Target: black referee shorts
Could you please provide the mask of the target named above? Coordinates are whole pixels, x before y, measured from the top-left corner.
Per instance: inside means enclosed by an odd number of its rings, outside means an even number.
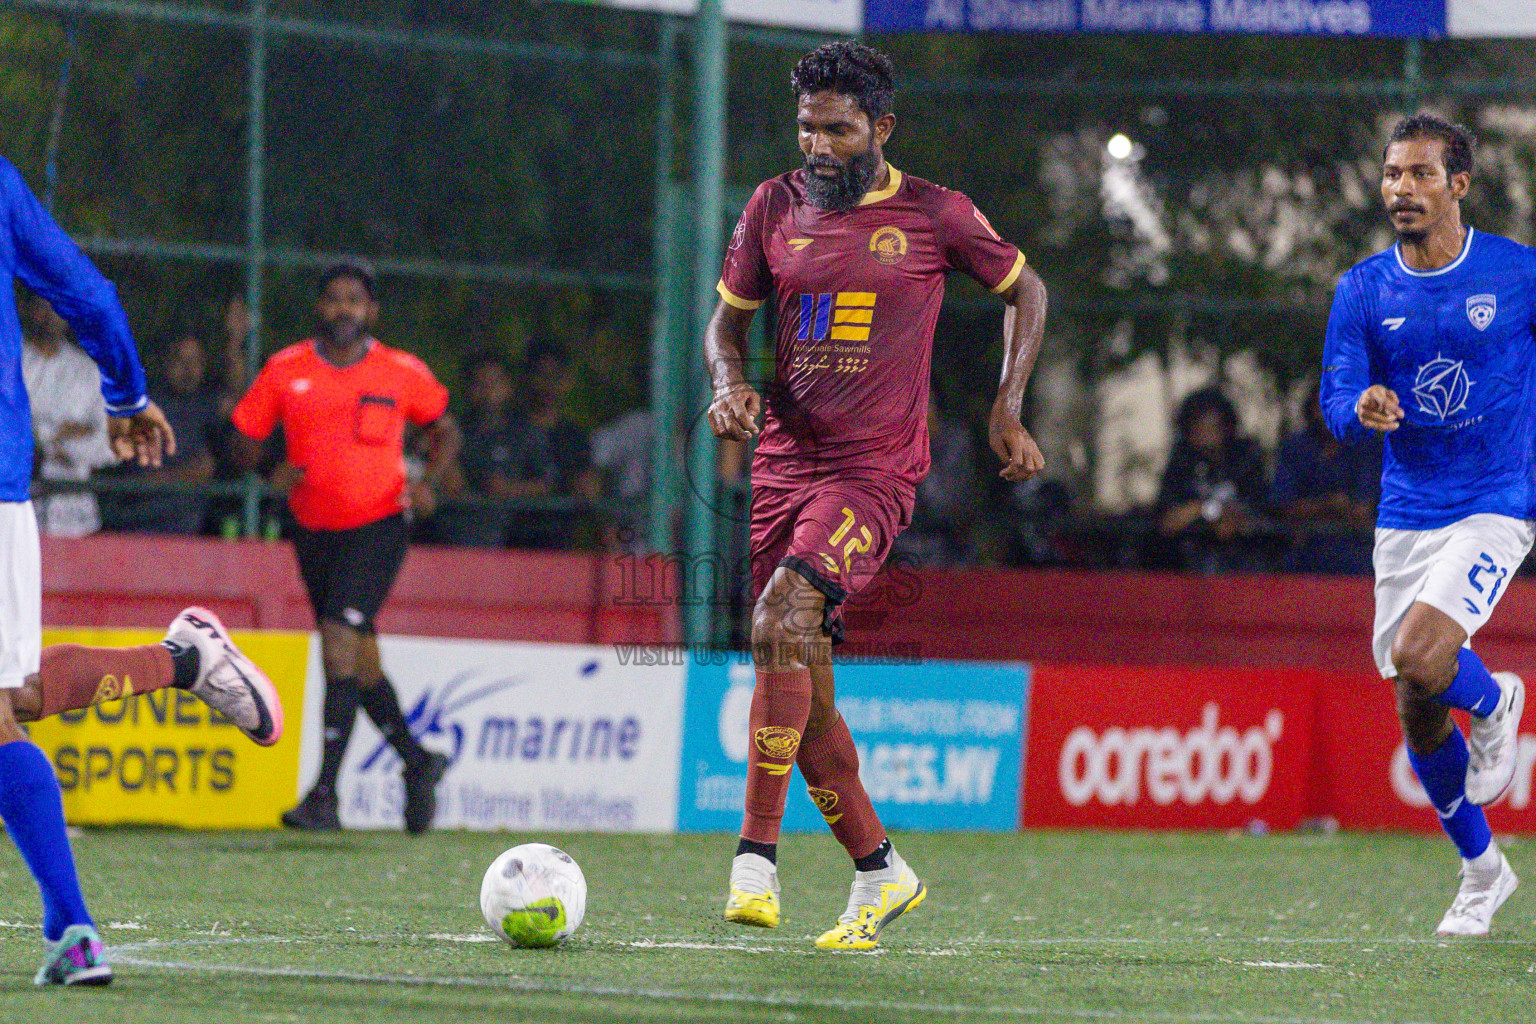
[[[364,526],[343,530],[309,530],[295,524],[294,539],[298,564],[317,622],[331,620],[345,624],[369,635],[377,632],[373,620],[387,597],[407,552],[410,539],[403,515],[397,514]]]

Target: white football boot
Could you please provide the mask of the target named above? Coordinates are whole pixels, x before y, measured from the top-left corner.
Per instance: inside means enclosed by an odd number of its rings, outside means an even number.
[[[1497,854],[1498,862],[1496,866],[1481,870],[1474,868],[1472,862],[1464,860],[1461,875],[1462,881],[1456,898],[1436,929],[1436,934],[1446,936],[1484,936],[1488,934],[1493,915],[1517,888],[1520,881],[1498,847],[1489,847]]]
[[[281,701],[273,684],[263,671],[233,643],[224,625],[212,611],[200,607],[190,607],[183,610],[169,626],[166,640],[195,647],[199,656],[199,672],[189,691],[227,718],[258,745],[274,745],[283,735],[284,717]]]
[[[908,911],[922,903],[927,893],[926,886],[893,848],[888,855],[886,868],[870,872],[856,871],[847,906],[837,925],[817,938],[814,945],[825,950],[865,950],[877,947],[879,936],[885,927]]]
[[[1465,793],[1468,801],[1479,806],[1491,804],[1504,794],[1514,779],[1518,757],[1518,735],[1525,702],[1523,680],[1510,671],[1492,674],[1501,691],[1498,705],[1486,716],[1472,715],[1469,740],[1469,763],[1465,779]]]
[[[745,853],[734,856],[730,878],[728,899],[724,914],[725,920],[734,923],[766,928],[776,928],[780,921],[780,886],[775,864],[758,854]]]

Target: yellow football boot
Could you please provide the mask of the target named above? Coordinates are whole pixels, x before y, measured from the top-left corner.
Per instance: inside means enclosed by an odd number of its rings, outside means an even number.
[[[775,864],[756,854],[739,854],[733,861],[728,899],[724,912],[725,921],[764,928],[776,928],[780,921],[780,888]]]
[[[893,921],[921,903],[926,897],[927,889],[897,852],[891,850],[886,868],[869,872],[856,871],[847,907],[837,925],[817,938],[815,945],[823,950],[864,950],[876,948],[881,931]]]

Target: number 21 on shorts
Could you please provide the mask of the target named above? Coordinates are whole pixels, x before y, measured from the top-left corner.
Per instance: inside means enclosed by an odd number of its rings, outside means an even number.
[[[1478,560],[1468,572],[1468,582],[1479,595],[1483,595],[1486,608],[1492,608],[1508,575],[1508,569],[1497,565],[1488,553],[1481,552]],[[1480,614],[1482,610],[1472,598],[1468,597],[1463,599],[1472,614]]]

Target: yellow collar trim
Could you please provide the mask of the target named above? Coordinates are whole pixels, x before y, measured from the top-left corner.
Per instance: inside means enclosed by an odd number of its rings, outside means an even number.
[[[904,174],[892,165],[888,165],[889,173],[889,184],[883,189],[866,193],[859,205],[864,206],[885,200],[891,197],[901,188]]]

